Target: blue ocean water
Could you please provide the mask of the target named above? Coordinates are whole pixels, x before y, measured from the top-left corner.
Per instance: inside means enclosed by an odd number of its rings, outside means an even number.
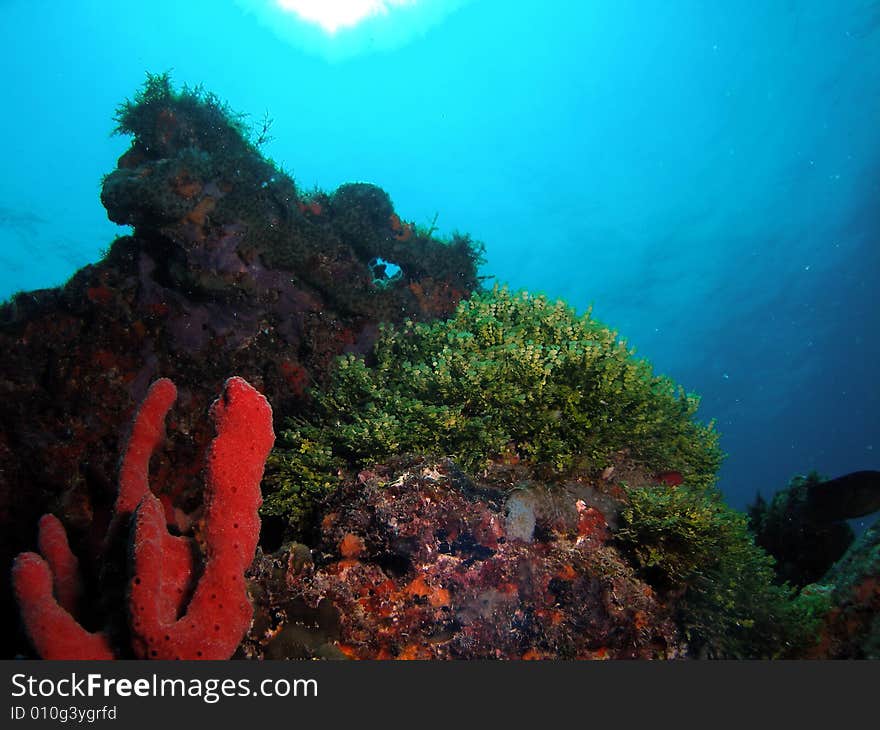
[[[488,247],[484,273],[512,285],[566,299],[614,327],[658,369],[702,396],[701,416],[716,419],[728,457],[719,482],[731,504],[742,509],[758,492],[773,493],[793,475],[815,469],[828,476],[880,466],[880,319],[876,291],[880,262],[880,2],[862,0],[770,0],[766,2],[498,0],[427,1],[379,15],[356,29],[331,35],[284,12],[271,0],[69,0],[3,0],[0,4],[5,113],[0,117],[5,173],[0,180],[0,295],[60,284],[79,267],[97,259],[121,229],[108,222],[99,199],[100,182],[129,143],[111,135],[113,108],[141,85],[147,72],[171,71],[176,84],[203,84],[238,110],[274,118],[268,153],[307,189],[361,180],[385,187],[404,219],[470,233]]]

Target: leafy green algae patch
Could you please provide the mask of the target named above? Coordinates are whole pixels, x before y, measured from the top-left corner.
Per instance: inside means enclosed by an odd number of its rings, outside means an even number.
[[[338,359],[328,388],[314,391],[310,413],[288,425],[272,460],[265,512],[298,520],[314,499],[333,487],[337,470],[344,465],[355,469],[405,452],[450,457],[474,474],[494,460],[513,460],[539,466],[560,476],[573,468],[601,471],[623,452],[648,474],[676,472],[693,488],[709,489],[722,457],[715,429],[694,419],[699,400],[662,376],[655,375],[648,361],[637,359],[615,332],[593,319],[589,312],[581,316],[563,302],[498,287],[462,302],[448,320],[383,328],[370,359],[349,355]]]
[[[788,585],[777,585],[773,559],[755,543],[745,516],[726,505],[717,490],[700,490],[684,486],[672,489],[644,488],[628,490],[626,506],[622,509],[616,539],[623,550],[646,578],[660,593],[677,599],[679,621],[695,654],[711,657],[738,658],[775,658],[796,656],[815,642],[821,617],[828,608],[827,598],[820,590],[806,590],[800,593]]]
[[[499,287],[461,302],[449,320],[384,327],[370,358],[347,355],[338,360],[327,389],[314,391],[309,413],[288,424],[270,461],[264,512],[286,518],[295,528],[312,515],[314,505],[337,486],[345,473],[407,453],[451,457],[474,476],[494,462],[525,465],[550,487],[573,477],[600,484],[624,458],[648,483],[623,486],[614,543],[661,598],[675,606],[677,622],[693,654],[711,657],[794,657],[815,642],[817,624],[828,603],[823,595],[776,584],[772,558],[755,545],[745,517],[725,504],[714,483],[722,456],[714,426],[695,419],[699,400],[665,377],[654,374],[648,361],[638,358],[614,332],[587,314],[579,315],[563,302]]]

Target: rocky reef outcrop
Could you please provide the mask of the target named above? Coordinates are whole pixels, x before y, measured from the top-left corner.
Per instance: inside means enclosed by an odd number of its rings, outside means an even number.
[[[695,418],[700,400],[637,358],[616,332],[565,304],[523,292],[480,287],[481,247],[464,234],[439,240],[432,229],[403,220],[382,188],[361,182],[307,192],[260,152],[269,122],[252,129],[220,100],[199,88],[175,91],[167,75],[149,75],[142,91],[117,109],[118,132],[132,136],[132,145],[103,181],[101,197],[111,220],[133,229],[60,288],[20,293],[0,306],[0,573],[9,576],[13,558],[50,534],[66,535],[63,556],[77,556],[77,592],[121,596],[131,578],[101,566],[121,482],[118,466],[137,405],[157,379],[173,379],[178,397],[149,465],[149,525],[170,544],[201,545],[212,522],[202,469],[214,433],[205,414],[226,380],[250,383],[270,404],[278,438],[265,466],[257,556],[244,573],[248,596],[238,607],[254,619],[233,655],[240,658],[493,659],[875,656],[877,629],[877,530],[870,531],[817,582],[802,588],[841,556],[852,537],[841,523],[855,508],[873,508],[877,490],[812,488],[777,500],[754,538],[745,516],[727,506],[715,484],[722,455],[714,427]],[[790,585],[794,561],[774,569],[774,524],[805,540],[842,493],[849,499],[844,513],[832,515],[835,556]],[[3,655],[33,655],[7,580],[0,595]],[[126,620],[81,601],[76,619],[87,634]],[[24,613],[36,617],[51,590],[43,579],[39,595],[18,591]],[[189,608],[185,599],[162,615],[162,626],[176,624]],[[218,653],[226,657],[244,629],[244,620]],[[205,653],[187,637],[185,656]],[[793,516],[812,525],[789,530]],[[236,587],[245,566],[235,563]],[[25,574],[19,587],[37,585]],[[178,586],[198,584],[189,574]]]
[[[815,588],[828,594],[832,608],[824,617],[819,640],[809,655],[817,658],[880,659],[880,520],[859,536],[842,559],[832,567]]]
[[[178,385],[179,407],[173,414],[172,449],[154,459],[154,484],[185,520],[202,502],[198,468],[212,435],[204,415],[229,375],[241,375],[267,396],[278,414],[295,415],[309,386],[326,378],[333,358],[344,352],[368,353],[381,323],[444,317],[478,285],[479,246],[463,235],[440,241],[430,231],[401,220],[384,190],[367,183],[346,184],[331,193],[301,191],[292,178],[263,157],[243,121],[214,96],[199,89],[174,90],[167,75],[150,76],[139,94],[117,110],[118,131],[132,136],[132,145],[103,183],[101,196],[111,220],[132,226],[132,234],[116,239],[100,262],[80,270],[61,288],[19,293],[0,307],[0,573],[8,576],[13,555],[34,546],[39,515],[50,511],[62,517],[86,575],[96,575],[99,549],[117,492],[117,464],[134,411],[155,378],[169,377]],[[18,625],[8,581],[4,580],[0,607],[6,626]],[[0,639],[4,656],[23,648],[22,634],[8,630]]]

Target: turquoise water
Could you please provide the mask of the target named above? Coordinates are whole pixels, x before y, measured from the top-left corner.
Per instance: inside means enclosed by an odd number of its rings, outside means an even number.
[[[111,135],[113,108],[140,86],[146,73],[170,70],[177,84],[203,85],[257,120],[269,112],[274,139],[263,149],[307,188],[360,180],[384,186],[404,219],[470,233],[488,246],[484,273],[519,287],[565,298],[616,328],[659,369],[703,396],[702,416],[717,419],[728,455],[720,485],[735,507],[783,486],[792,475],[816,469],[828,476],[878,467],[880,432],[878,274],[880,270],[880,134],[880,5],[876,2],[503,2],[476,0],[394,11],[332,38],[257,0],[172,2],[5,0],[0,3],[5,77],[2,124],[5,174],[0,179],[0,295],[60,284],[79,267],[97,259],[121,229],[108,222],[99,199],[100,181],[129,143]]]

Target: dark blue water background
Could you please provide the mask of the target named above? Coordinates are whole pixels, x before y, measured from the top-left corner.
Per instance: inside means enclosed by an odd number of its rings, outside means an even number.
[[[589,306],[662,371],[703,396],[702,417],[716,419],[728,454],[719,482],[734,507],[782,487],[793,474],[815,469],[827,475],[880,466],[878,275],[880,271],[880,4],[858,0],[736,2],[471,0],[444,14],[437,5],[390,15],[329,40],[272,10],[270,1],[222,1],[0,0],[3,168],[0,184],[0,294],[60,284],[77,268],[94,260],[121,230],[108,222],[98,199],[101,176],[112,169],[127,140],[110,136],[113,108],[143,82],[145,71],[171,71],[176,83],[203,84],[239,110],[275,118],[267,154],[293,173],[300,186],[332,189],[344,181],[373,181],[389,191],[402,218],[428,225],[437,212],[440,231],[465,230],[488,245],[485,272],[515,286],[565,298],[580,310]]]

